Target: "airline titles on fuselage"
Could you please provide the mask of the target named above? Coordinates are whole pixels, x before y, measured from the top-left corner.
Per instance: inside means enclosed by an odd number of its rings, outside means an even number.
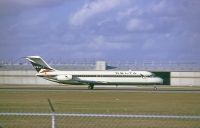
[[[133,72],[129,71],[131,72],[126,72],[118,71],[114,73],[117,75],[136,75],[138,73]]]

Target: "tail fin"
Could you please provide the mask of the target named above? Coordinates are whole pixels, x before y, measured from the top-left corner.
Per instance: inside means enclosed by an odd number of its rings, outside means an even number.
[[[41,72],[43,70],[41,69],[55,70],[49,66],[40,56],[26,56],[28,57],[24,57],[29,61],[30,61],[33,66],[36,70],[37,72]]]

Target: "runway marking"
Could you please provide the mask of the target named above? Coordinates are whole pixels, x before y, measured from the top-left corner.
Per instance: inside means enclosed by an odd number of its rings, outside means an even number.
[[[95,117],[112,118],[149,118],[166,119],[195,119],[200,120],[200,116],[189,116],[185,115],[181,116],[171,115],[137,115],[133,114],[129,115],[131,114],[126,115],[122,114],[86,114],[70,113],[0,113],[0,116],[59,116],[76,117]]]

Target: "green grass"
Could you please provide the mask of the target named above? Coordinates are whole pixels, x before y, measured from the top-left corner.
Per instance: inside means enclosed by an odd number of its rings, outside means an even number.
[[[144,119],[116,118],[94,118],[90,117],[86,118],[82,117],[57,117],[56,120],[56,124],[57,128],[108,128],[199,128],[200,125],[199,120],[189,120],[169,119]],[[5,128],[50,128],[51,126],[51,119],[50,117],[46,117],[20,116],[21,117],[15,116],[0,116],[0,127]]]
[[[134,92],[92,92],[94,91],[86,92],[82,92],[74,91],[76,92],[62,91],[46,91],[35,91],[31,92],[19,91],[10,91],[0,92],[0,112],[50,112],[49,106],[47,101],[48,97],[51,100],[56,112],[66,112],[87,113],[105,113],[132,114],[159,114],[182,115],[200,115],[200,94],[196,93],[166,93]]]
[[[38,116],[0,116],[0,128],[50,128],[51,126],[51,117],[41,116],[42,117]]]
[[[173,115],[196,115],[200,116],[200,93],[169,93],[147,92],[118,92],[118,90],[114,91],[83,91],[75,90],[71,91],[47,90],[44,89],[31,91],[10,89],[4,91],[3,88],[0,92],[0,112],[50,112],[50,109],[47,100],[49,97],[54,107],[56,112],[60,113],[64,112],[68,113],[94,113],[117,114],[150,114]],[[147,128],[151,127],[155,128],[160,127],[172,128],[176,127],[185,128],[200,127],[200,120],[166,119],[144,119],[114,118],[94,118],[72,117],[57,117],[57,122],[60,127],[89,127],[93,128],[96,127],[109,127],[113,128],[128,127],[142,127]],[[13,116],[0,116],[0,127],[13,127],[13,125],[16,127],[28,127],[30,123],[32,127],[38,127],[44,125],[43,120],[48,123],[43,127],[49,127],[51,119],[46,117],[38,117],[38,118],[31,116],[32,117],[26,116],[19,117]]]

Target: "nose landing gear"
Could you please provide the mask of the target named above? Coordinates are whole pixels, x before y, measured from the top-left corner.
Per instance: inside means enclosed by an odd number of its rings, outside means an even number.
[[[90,84],[88,87],[89,90],[93,90],[94,88],[94,84]]]
[[[155,85],[154,87],[154,91],[157,91],[158,89]]]

